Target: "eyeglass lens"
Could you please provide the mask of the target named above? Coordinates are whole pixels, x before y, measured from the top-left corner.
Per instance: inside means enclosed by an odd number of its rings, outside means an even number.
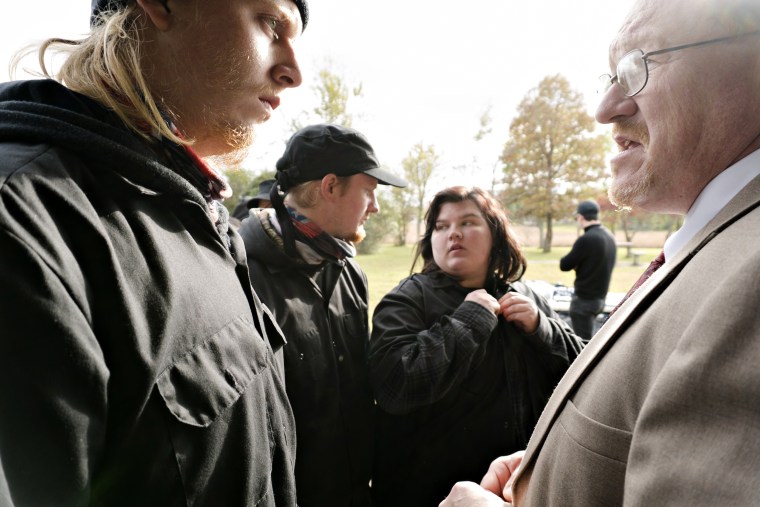
[[[646,84],[648,79],[648,74],[647,63],[643,57],[644,53],[641,49],[635,49],[625,54],[619,62],[616,69],[617,75],[614,77],[608,74],[604,74],[599,77],[599,81],[597,89],[597,93],[604,93],[617,81],[627,96],[633,96],[642,90]]]
[[[618,80],[626,95],[631,96],[635,95],[645,86],[648,79],[648,74],[646,61],[643,57],[644,53],[641,49],[635,49],[625,54],[618,64],[617,69],[617,74]]]

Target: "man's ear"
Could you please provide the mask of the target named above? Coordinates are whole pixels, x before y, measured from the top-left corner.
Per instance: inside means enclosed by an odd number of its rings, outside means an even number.
[[[171,16],[171,10],[169,6],[169,0],[136,0],[137,4],[145,13],[155,27],[161,31],[165,31],[170,28],[172,19]]]
[[[320,185],[320,192],[325,200],[332,201],[339,196],[339,182],[338,178],[335,174],[331,173],[322,178]]]

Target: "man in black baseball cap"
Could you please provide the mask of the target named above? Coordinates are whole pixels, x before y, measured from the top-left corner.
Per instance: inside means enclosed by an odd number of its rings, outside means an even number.
[[[91,32],[81,41],[51,39],[40,46],[40,61],[51,61],[47,50],[69,54],[51,78],[0,84],[0,277],[0,408],[0,505],[217,506],[295,506],[295,427],[282,378],[282,333],[250,285],[242,240],[229,226],[228,214],[221,201],[232,193],[214,166],[242,158],[253,142],[254,129],[266,122],[280,103],[283,92],[302,83],[295,46],[308,19],[306,0],[106,0],[91,2]]]
[[[576,270],[574,289],[569,311],[574,332],[586,342],[591,339],[596,329],[594,323],[597,316],[603,311],[613,269],[616,262],[617,245],[613,234],[603,226],[599,219],[600,207],[595,200],[584,200],[578,204],[575,216],[579,226],[585,233],[575,241],[570,251],[560,261],[560,270],[565,271]]]
[[[288,341],[284,349],[286,390],[294,412],[297,431],[296,481],[299,505],[328,505],[336,507],[365,507],[370,505],[369,487],[372,459],[374,402],[368,379],[366,348],[368,344],[368,290],[366,276],[355,260],[355,244],[364,237],[364,222],[380,210],[374,194],[378,185],[406,186],[406,181],[383,169],[367,139],[356,130],[336,125],[323,124],[306,127],[292,136],[276,166],[278,187],[273,187],[270,196],[275,209],[253,210],[240,229],[246,248],[251,280],[263,301],[273,312]]]

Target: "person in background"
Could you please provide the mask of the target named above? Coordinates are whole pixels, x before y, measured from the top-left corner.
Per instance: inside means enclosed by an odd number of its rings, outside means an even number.
[[[234,219],[235,226],[239,227],[241,222],[249,216],[249,210],[255,208],[267,208],[271,207],[270,194],[272,188],[277,181],[273,179],[268,179],[259,183],[257,195],[253,197],[247,196],[242,197],[231,213],[231,223]]]
[[[595,317],[603,311],[613,269],[615,265],[617,249],[615,238],[601,223],[599,219],[600,207],[594,200],[585,200],[578,204],[575,217],[579,226],[585,231],[575,242],[568,254],[560,259],[560,270],[565,271],[575,270],[574,292],[572,297],[569,311],[574,332],[587,342],[593,336]]]
[[[489,194],[481,189],[457,186],[438,191],[426,212],[424,236],[417,245],[415,260],[423,259],[422,269],[403,281],[380,301],[374,313],[369,355],[370,377],[379,409],[373,487],[374,507],[435,507],[458,479],[482,477],[494,457],[523,448],[552,390],[582,348],[582,342],[540,296],[519,281],[527,264],[512,234],[504,208]]]
[[[406,186],[406,182],[382,169],[368,140],[356,130],[338,125],[320,124],[301,129],[291,137],[277,165],[277,188],[271,194],[274,209],[254,209],[241,226],[240,233],[245,243],[251,279],[262,299],[272,311],[288,342],[284,349],[286,389],[294,412],[297,433],[296,480],[299,507],[325,506],[342,507],[370,505],[369,486],[372,460],[374,403],[369,385],[366,360],[368,338],[368,289],[366,276],[355,260],[355,246],[365,235],[363,223],[380,210],[374,194],[378,185]]]
[[[276,179],[268,179],[261,182],[259,186],[258,194],[251,199],[247,204],[248,209],[259,208],[271,208],[272,206],[270,196],[272,188],[276,185]]]
[[[665,242],[664,251],[635,290],[602,327],[558,385],[536,427],[525,454],[510,455],[496,461],[480,486],[472,483],[459,483],[443,505],[541,506],[760,505],[760,475],[757,468],[760,451],[760,311],[760,93],[760,3],[755,0],[641,0],[635,3],[610,47],[611,75],[604,76],[604,93],[595,116],[600,123],[611,124],[619,153],[611,159],[612,177],[610,196],[616,205],[685,216],[684,225]]]
[[[295,506],[294,423],[278,363],[283,337],[250,286],[241,238],[228,227],[228,215],[221,203],[231,192],[208,159],[240,160],[252,142],[254,128],[270,119],[283,91],[300,85],[302,79],[294,46],[308,20],[305,0],[93,0],[90,35],[80,41],[50,39],[39,50],[41,63],[56,49],[69,54],[55,78],[0,84],[0,328],[0,504],[4,506]]]

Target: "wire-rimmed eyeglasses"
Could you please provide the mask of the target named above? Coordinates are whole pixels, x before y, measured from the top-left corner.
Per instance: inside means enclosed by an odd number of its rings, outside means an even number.
[[[616,75],[604,74],[599,77],[598,93],[604,93],[616,82],[621,86],[626,96],[633,97],[642,91],[647,84],[649,75],[648,63],[651,56],[729,40],[745,36],[759,34],[760,30],[728,36],[656,50],[645,53],[642,49],[635,49],[625,54],[618,63],[616,69]]]

